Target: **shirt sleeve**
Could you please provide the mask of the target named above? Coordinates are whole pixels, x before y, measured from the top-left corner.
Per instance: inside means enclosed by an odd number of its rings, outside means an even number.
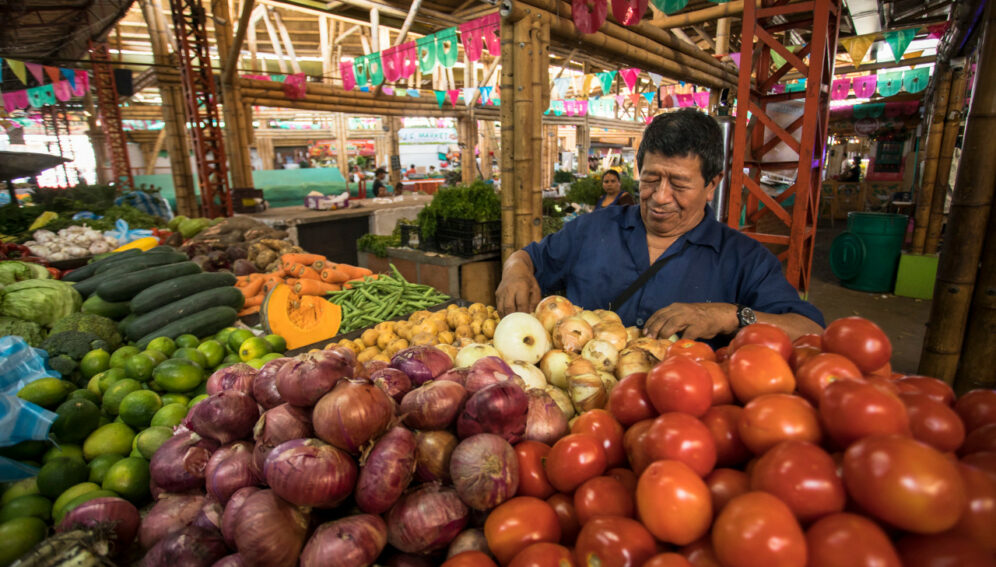
[[[759,245],[750,254],[741,288],[738,293],[738,302],[749,306],[757,312],[776,314],[795,313],[805,316],[825,328],[825,321],[821,312],[809,302],[802,300],[783,274],[781,265],[777,258],[767,250]]]
[[[567,280],[582,248],[582,238],[591,215],[583,215],[573,220],[567,222],[561,230],[547,236],[540,241],[531,243],[523,249],[529,254],[534,267],[534,275],[543,293],[546,294],[565,289]]]
[[[636,202],[632,194],[624,191],[620,196],[615,205],[623,206],[628,205],[635,205]]]

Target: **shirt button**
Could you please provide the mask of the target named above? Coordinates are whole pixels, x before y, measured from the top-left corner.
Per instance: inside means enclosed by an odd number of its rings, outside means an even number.
[[[643,326],[645,322],[642,318],[638,318],[636,321],[636,326],[641,327]]]

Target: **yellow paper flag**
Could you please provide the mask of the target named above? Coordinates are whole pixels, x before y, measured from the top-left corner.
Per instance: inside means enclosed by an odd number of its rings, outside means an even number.
[[[9,59],[5,59],[5,60],[10,68],[17,77],[23,84],[27,85],[26,80],[26,73],[25,66],[23,62]]]
[[[852,59],[852,63],[855,68],[859,67],[861,63],[874,41],[874,33],[868,35],[843,38],[840,41],[847,51]]]

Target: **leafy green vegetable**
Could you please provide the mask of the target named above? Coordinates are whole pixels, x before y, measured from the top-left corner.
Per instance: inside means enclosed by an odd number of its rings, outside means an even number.
[[[37,323],[13,317],[4,316],[0,315],[0,336],[12,335],[21,336],[30,345],[36,347],[40,345],[45,338],[46,333],[43,327]]]
[[[33,279],[14,283],[0,289],[0,314],[38,323],[43,326],[50,326],[79,310],[82,303],[82,296],[69,284],[61,281]]]
[[[65,317],[52,326],[52,333],[57,333],[65,331],[80,331],[93,334],[105,341],[111,349],[116,349],[121,343],[122,339],[116,322],[106,317],[91,313],[77,312]]]
[[[400,236],[393,235],[376,235],[368,233],[360,237],[357,242],[357,246],[358,250],[371,253],[379,257],[387,257],[387,247],[397,247],[401,245]]]
[[[566,193],[566,198],[571,202],[594,206],[603,194],[600,175],[593,174],[586,177],[576,180],[571,186]],[[629,192],[636,195],[638,191],[638,182],[627,175],[621,175],[621,190]]]
[[[421,230],[421,238],[430,238],[435,236],[439,222],[444,222],[448,219],[463,219],[481,222],[499,220],[501,216],[501,202],[493,187],[481,181],[477,181],[469,186],[461,186],[440,189],[429,204],[419,212],[417,217]]]
[[[32,279],[50,279],[51,275],[45,267],[38,264],[16,261],[0,261],[0,286],[5,286],[20,281]]]
[[[65,355],[75,360],[81,360],[89,351],[99,348],[108,349],[109,345],[96,334],[80,331],[63,331],[51,333],[40,346],[51,355],[49,356]]]
[[[555,183],[570,183],[574,181],[575,177],[573,173],[568,171],[562,170],[556,170],[554,174],[553,181]]]

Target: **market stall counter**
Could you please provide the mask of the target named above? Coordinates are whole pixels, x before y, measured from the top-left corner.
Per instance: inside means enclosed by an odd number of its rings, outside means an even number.
[[[377,273],[387,271],[390,263],[394,265],[409,282],[429,285],[447,295],[460,298],[470,302],[479,302],[489,306],[495,303],[494,292],[500,280],[500,252],[494,252],[465,257],[401,247],[388,247],[386,257],[379,257],[371,253],[358,252],[358,265],[369,269]]]

